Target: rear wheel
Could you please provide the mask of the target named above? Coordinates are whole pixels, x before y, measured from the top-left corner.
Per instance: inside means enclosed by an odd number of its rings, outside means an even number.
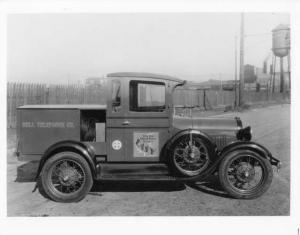
[[[179,138],[174,144],[172,148],[171,165],[176,174],[183,176],[194,176],[198,175],[202,172],[207,168],[210,161],[210,155],[209,149],[207,144],[204,140],[199,137],[193,136],[191,140],[190,135],[186,135]]]
[[[265,192],[266,192],[272,182],[273,174],[272,166],[268,160],[262,157],[255,152],[248,150],[239,150],[228,154],[222,161],[219,168],[219,178],[220,182],[224,189],[230,195],[235,198],[251,199],[256,198],[260,196]]]
[[[85,159],[80,155],[76,153],[72,152],[60,152],[49,158],[46,162],[41,173],[41,178],[42,186],[46,194],[53,200],[59,202],[74,202],[83,199],[90,190],[93,184],[92,174],[89,166]]]

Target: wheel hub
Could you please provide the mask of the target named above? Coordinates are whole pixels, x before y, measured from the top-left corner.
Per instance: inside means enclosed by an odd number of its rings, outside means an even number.
[[[71,167],[66,168],[61,170],[61,175],[60,180],[62,185],[66,186],[70,186],[73,185],[79,180],[80,176],[77,170]]]
[[[255,175],[255,171],[252,165],[248,163],[244,162],[241,162],[237,167],[236,172],[236,177],[239,181],[244,182],[248,182],[252,181]]]
[[[184,158],[185,162],[189,163],[193,163],[197,162],[200,158],[200,152],[197,147],[193,146],[186,146],[184,152]]]

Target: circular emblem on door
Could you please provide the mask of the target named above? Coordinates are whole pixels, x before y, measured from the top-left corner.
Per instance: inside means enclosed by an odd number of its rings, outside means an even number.
[[[112,147],[114,150],[118,150],[121,149],[122,145],[121,141],[119,140],[114,140],[112,143]]]

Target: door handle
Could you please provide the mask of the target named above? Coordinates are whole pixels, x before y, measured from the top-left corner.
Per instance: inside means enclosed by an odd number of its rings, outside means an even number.
[[[123,122],[122,125],[129,125],[130,123],[130,122],[126,120],[126,121]]]

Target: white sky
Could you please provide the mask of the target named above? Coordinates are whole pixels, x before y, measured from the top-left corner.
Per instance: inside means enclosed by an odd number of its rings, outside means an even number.
[[[160,73],[179,77],[190,80],[203,81],[211,78],[234,79],[234,36],[238,34],[240,29],[240,14],[235,13],[101,13],[99,14],[20,14],[9,15],[7,29],[7,45],[8,81],[59,83],[74,82],[90,77],[99,77],[111,72],[128,71]],[[245,62],[261,67],[272,46],[271,41],[271,30],[280,23],[289,24],[289,14],[253,13],[245,13],[245,34],[268,34],[245,38]]]

